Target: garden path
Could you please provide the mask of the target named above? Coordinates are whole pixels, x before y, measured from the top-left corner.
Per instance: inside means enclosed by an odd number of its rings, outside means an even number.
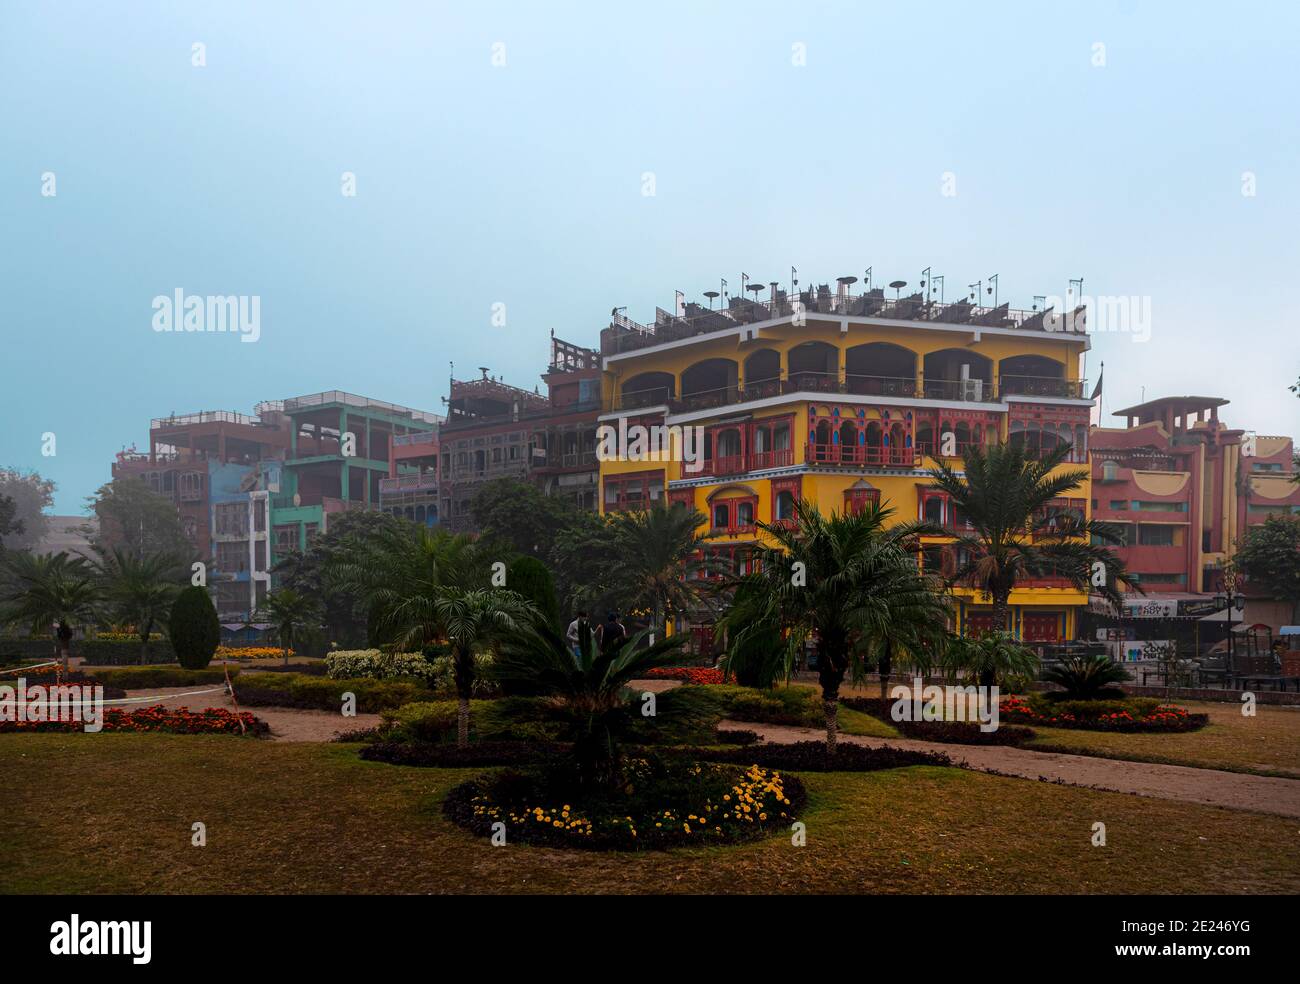
[[[1232,809],[1300,818],[1300,780],[1259,776],[1216,770],[1038,751],[1006,746],[971,746],[898,738],[877,738],[840,734],[837,740],[872,747],[888,747],[945,753],[957,764],[979,771],[1139,795],[1218,806]],[[825,740],[824,730],[723,720],[720,729],[755,731],[763,741],[782,743]]]

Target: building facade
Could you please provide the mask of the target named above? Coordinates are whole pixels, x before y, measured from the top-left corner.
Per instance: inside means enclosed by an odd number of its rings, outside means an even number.
[[[928,471],[942,460],[959,469],[965,449],[1009,440],[1035,453],[1068,441],[1075,466],[1086,461],[1089,409],[1079,365],[1089,343],[1081,319],[960,304],[940,304],[919,294],[888,300],[879,289],[853,295],[845,277],[834,292],[827,286],[792,297],[773,285],[764,301],[731,298],[722,311],[684,304],[677,315],[660,310],[652,327],[618,316],[602,334],[604,425],[702,428],[702,461],[601,460],[601,512],[647,508],[660,501],[690,505],[702,514],[710,553],[741,565],[748,546],[762,539],[755,523],[792,521],[798,500],[813,502],[824,513],[856,510],[873,501],[892,508],[895,521],[923,519],[957,531],[964,521],[931,482]],[[1028,641],[1051,642],[1073,638],[1087,595],[1057,577],[1020,585],[1012,595],[1009,631]],[[994,629],[990,599],[971,589],[957,588],[956,630]],[[926,540],[925,563],[950,571],[957,562],[948,538]],[[1091,496],[1087,481],[1064,506],[1089,514]]]
[[[1300,514],[1300,485],[1296,485],[1292,438],[1262,435],[1229,426],[1219,419],[1219,410],[1229,402],[1219,397],[1165,397],[1119,410],[1113,415],[1124,419],[1125,427],[1097,427],[1091,431],[1094,517],[1119,527],[1124,543],[1116,549],[1147,594],[1208,595],[1220,590],[1221,569],[1234,555],[1244,533],[1272,514]]]

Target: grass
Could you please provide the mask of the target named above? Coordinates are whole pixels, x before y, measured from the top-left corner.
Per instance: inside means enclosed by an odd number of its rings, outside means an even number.
[[[1209,714],[1211,723],[1199,731],[1183,733],[1111,733],[1033,726],[1039,736],[1024,747],[1104,756],[1112,758],[1163,763],[1294,778],[1300,778],[1300,708],[1258,705],[1256,717],[1244,717],[1238,705],[1213,702],[1177,702],[1191,712]]]
[[[482,770],[416,769],[361,762],[355,746],[264,742],[227,736],[114,735],[0,735],[0,765],[7,789],[0,830],[5,865],[0,891],[17,893],[574,892],[1141,893],[1293,893],[1300,890],[1295,820],[933,767],[864,774],[803,774],[811,800],[801,819],[807,824],[807,846],[796,849],[785,835],[752,844],[648,854],[590,854],[521,846],[495,848],[448,823],[439,813],[441,799],[452,786]],[[1109,847],[1090,846],[1092,823],[1106,822]],[[194,821],[207,824],[207,847],[189,846]],[[1224,845],[1240,845],[1248,825],[1248,849],[1227,851]]]

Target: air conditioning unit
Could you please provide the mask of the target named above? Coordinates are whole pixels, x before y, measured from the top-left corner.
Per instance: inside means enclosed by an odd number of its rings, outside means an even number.
[[[960,397],[962,401],[977,402],[982,402],[982,390],[983,380],[977,378],[973,379],[968,378],[960,380],[961,386]]]

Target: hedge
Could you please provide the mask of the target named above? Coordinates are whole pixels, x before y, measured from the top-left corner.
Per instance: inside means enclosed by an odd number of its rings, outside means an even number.
[[[56,643],[51,639],[43,639],[0,637],[0,662],[24,662],[56,658],[57,650]]]
[[[83,658],[84,664],[96,666],[123,666],[140,664],[141,648],[139,641],[87,639],[72,642],[72,654]],[[145,658],[145,664],[164,664],[176,662],[176,657],[170,642],[162,640],[148,642]]]
[[[164,667],[137,666],[95,670],[94,678],[99,681],[129,690],[219,684],[224,682],[225,674],[222,669],[214,668],[191,670],[178,667]],[[239,668],[231,668],[229,674],[232,681],[239,675]]]
[[[235,689],[236,700],[243,706],[270,706],[337,711],[342,707],[342,693],[351,692],[356,696],[357,713],[375,713],[420,700],[427,700],[432,694],[425,688],[406,680],[379,681],[363,678],[336,679],[292,673],[247,673],[241,677]]]

